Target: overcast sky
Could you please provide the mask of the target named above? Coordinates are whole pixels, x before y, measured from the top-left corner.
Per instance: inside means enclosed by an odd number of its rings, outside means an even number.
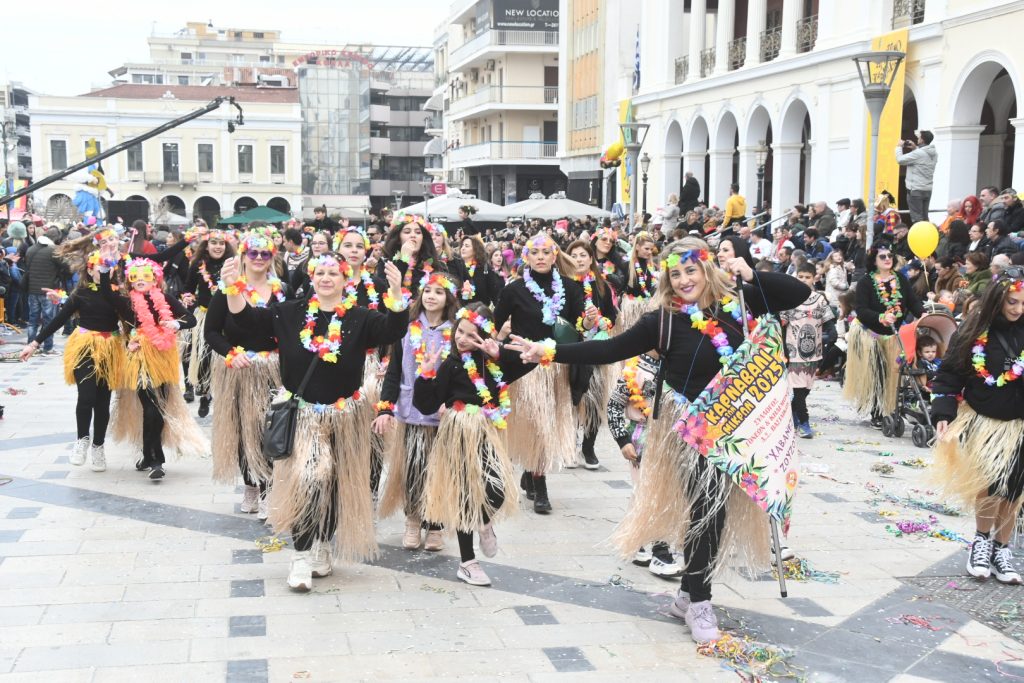
[[[168,34],[184,27],[187,21],[212,21],[216,28],[242,28],[280,30],[284,41],[342,45],[356,42],[397,45],[431,46],[435,28],[443,22],[452,0],[299,0],[290,2],[253,0],[244,3],[185,0],[169,2],[124,2],[94,3],[64,0],[43,0],[39,2],[4,2],[4,30],[0,75],[7,80],[20,81],[27,89],[46,94],[71,95],[86,93],[94,87],[107,86],[111,79],[107,72],[124,63],[149,60],[147,37],[153,32]]]

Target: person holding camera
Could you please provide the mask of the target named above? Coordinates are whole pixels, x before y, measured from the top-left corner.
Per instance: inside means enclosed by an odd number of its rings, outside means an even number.
[[[902,140],[895,150],[897,164],[907,167],[906,182],[908,193],[908,203],[911,216],[911,224],[928,220],[928,211],[932,190],[933,178],[937,161],[937,151],[932,145],[933,135],[930,130],[916,131],[917,141]]]

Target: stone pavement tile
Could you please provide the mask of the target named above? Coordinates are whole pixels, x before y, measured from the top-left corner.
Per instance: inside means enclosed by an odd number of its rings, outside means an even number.
[[[75,645],[91,643],[105,643],[111,630],[111,624],[107,622],[91,622],[55,625],[51,624],[10,626],[5,622],[0,622],[0,641],[4,646],[21,648],[30,647]]]
[[[248,660],[237,660],[229,661],[225,668],[226,679],[227,683],[260,683],[267,680],[269,666],[267,660],[263,659],[250,659]]]
[[[301,680],[294,674],[304,671],[302,681],[310,680],[322,683],[335,683],[339,681],[409,681],[413,679],[428,679],[435,674],[434,661],[442,657],[426,657],[419,653],[393,652],[384,657],[379,655],[365,656],[332,656],[306,657],[285,654],[270,661],[270,681]]]
[[[904,670],[906,662],[915,661],[931,650],[932,646],[925,644],[916,644],[903,640],[852,632],[839,628],[828,631],[811,641],[803,645],[794,661],[802,665],[809,665],[818,655],[837,656],[861,666],[868,662],[878,668],[895,673]]]
[[[521,620],[524,625],[547,625],[560,623],[557,619],[547,607],[542,605],[527,605],[514,608],[514,610]]]
[[[18,572],[6,570],[4,564],[0,564],[0,585],[17,586],[27,588],[50,586],[58,586],[64,578],[65,572],[58,568],[45,569],[32,572]]]
[[[250,615],[246,616],[233,616],[229,618],[229,629],[228,638],[249,637],[261,637],[266,635],[266,617],[261,615],[255,616]]]
[[[555,671],[550,659],[538,648],[503,648],[499,650],[491,650],[448,652],[430,658],[438,679],[454,679],[491,676],[491,680],[504,680],[510,676]]]
[[[531,626],[511,626],[502,628],[499,633],[502,642],[509,647],[518,648],[566,647],[605,643],[607,642],[642,643],[650,642],[648,636],[641,631],[634,622],[623,621],[588,624],[584,629],[578,624],[566,624]]]
[[[562,673],[593,671],[594,667],[579,648],[573,647],[554,647],[550,648],[543,648],[544,655],[546,655],[557,672]]]
[[[802,667],[807,673],[808,680],[814,683],[873,683],[891,680],[894,675],[894,670],[875,667],[865,663],[865,661],[878,661],[874,659],[862,660],[856,657],[845,659],[827,654],[801,652],[789,662],[795,666]]]
[[[530,674],[529,679],[531,683],[621,683],[625,680],[622,672],[611,673],[599,671],[591,671],[587,672],[563,672]],[[646,683],[685,683],[689,681],[697,681],[712,680],[701,677],[694,677],[685,672],[667,672],[661,673],[644,671],[641,679]],[[734,675],[732,681],[736,680]]]
[[[642,676],[643,681],[650,674],[659,672],[680,674],[687,673],[703,681],[736,681],[735,673],[723,671],[718,660],[696,656],[696,645],[690,640],[687,632],[683,631],[681,636],[670,642],[642,644],[623,644],[610,642],[605,644],[585,646],[581,648],[598,672],[619,671],[620,675],[625,674]]]
[[[47,555],[12,557],[6,559],[5,563],[11,570],[26,571],[32,571],[60,566],[66,569],[70,573],[76,570],[88,568],[100,577],[106,571],[113,568],[131,568],[135,563],[135,553],[122,553],[114,555],[69,555],[65,556]]]
[[[39,623],[47,607],[36,605],[24,605],[22,606],[0,606],[0,623],[4,626],[15,626],[30,625]]]
[[[378,631],[387,631],[405,633],[413,633],[419,626],[408,612],[395,611],[384,613],[362,612],[348,613],[335,611],[304,614],[267,615],[267,637],[282,638],[306,635],[313,637],[321,633],[362,633]],[[474,627],[474,623],[462,623],[457,619],[448,618],[453,610],[439,612],[431,622],[431,627],[442,624],[470,627]],[[433,611],[420,610],[421,613],[432,614]]]
[[[230,597],[262,597],[265,595],[264,580],[260,579],[248,579],[246,580],[235,580],[230,582]]]
[[[311,633],[306,635],[283,638],[274,638],[263,636],[228,638],[208,638],[192,640],[188,662],[259,659],[264,658],[273,661],[279,658],[291,657],[312,658],[324,656],[347,655],[350,651],[345,633]]]
[[[228,637],[228,618],[212,617],[205,618],[194,617],[190,618],[171,618],[113,622],[108,641],[112,643],[127,642],[176,640],[185,639],[224,638]]]
[[[202,600],[208,598],[220,598],[230,594],[230,584],[225,581],[207,582],[192,581],[188,582],[164,582],[128,584],[125,589],[125,593],[122,600],[126,602],[173,598],[185,600]]]
[[[48,674],[45,680],[63,683],[92,683],[96,672],[91,668],[84,669],[65,669],[60,671],[59,675]],[[41,678],[39,672],[28,672],[26,673],[7,673],[2,677],[3,683],[39,683]],[[0,672],[7,671],[3,665],[3,658],[0,654]]]
[[[504,646],[495,629],[487,628],[454,627],[440,624],[434,628],[421,632],[401,632],[387,631],[365,632],[352,632],[347,635],[352,653],[358,655],[366,655],[399,652],[418,652],[427,653],[501,650]]]
[[[338,610],[338,601],[334,595],[296,594],[290,599],[246,598],[233,598],[227,597],[206,599],[198,601],[195,616],[202,617],[228,617],[261,614],[265,615],[333,612]]]
[[[1024,675],[1024,661],[1006,661],[1021,656],[1019,649],[1015,654],[1005,653],[993,659],[974,657],[940,651],[932,652],[908,668],[906,673],[926,679],[943,680],[976,681],[980,680],[1019,679]]]
[[[118,570],[110,567],[97,568],[93,567],[68,569],[66,573],[64,583],[70,585],[98,585],[116,583],[126,584],[129,590],[134,586],[143,583],[149,584],[168,583],[181,583],[199,580],[200,567],[153,567],[135,568],[129,563]]]
[[[42,509],[39,507],[16,507],[9,510],[5,516],[9,519],[29,519],[38,517]]]
[[[57,647],[40,647],[24,648],[15,665],[15,671],[49,671],[79,668],[86,666],[103,667],[141,665],[171,664],[186,661],[189,653],[189,641],[180,640],[155,643],[88,644]]]
[[[47,608],[41,623],[48,624],[77,623],[81,622],[134,621],[139,620],[189,618],[195,616],[196,600],[162,600],[146,602],[130,602],[83,603],[63,605],[52,605]]]
[[[137,556],[136,567],[166,566],[175,566],[192,567],[198,565],[226,564],[230,562],[230,555],[226,550],[218,551],[204,551],[176,550],[172,552],[140,552]]]
[[[120,585],[83,587],[79,586],[62,586],[38,588],[20,588],[0,589],[0,604],[12,606],[36,604],[45,605],[72,605],[92,601],[116,601],[121,599],[124,593],[125,587]]]
[[[26,531],[23,530],[0,530],[0,549],[7,544],[13,544],[19,542]],[[31,538],[26,540],[32,540]]]
[[[259,564],[263,562],[264,553],[258,549],[250,548],[248,549],[235,549],[231,551],[231,564]]]
[[[938,652],[957,654],[968,657],[992,660],[1004,660],[1007,652],[1013,652],[1019,657],[1024,658],[1024,645],[983,624],[976,621],[969,621],[958,628],[955,633],[951,633],[937,648]]]
[[[23,540],[18,542],[12,542],[0,543],[0,556],[9,557],[49,555],[53,556],[74,555],[78,553],[80,544],[78,541],[56,542],[32,542]]]
[[[889,679],[889,683],[935,683],[935,679],[918,677],[907,674],[901,674]]]
[[[46,480],[63,479],[68,477],[69,472],[65,471],[48,470],[43,472],[38,478]]]
[[[143,666],[121,666],[99,669],[95,673],[92,683],[137,683],[141,681],[187,681],[191,683],[225,683],[225,665],[219,662],[210,663],[184,663]],[[253,679],[239,679],[239,683],[254,683]]]
[[[931,648],[938,647],[952,633],[971,618],[965,613],[941,603],[917,600],[921,590],[912,586],[904,585],[898,590],[886,595],[883,605],[873,604],[844,621],[843,628],[850,631],[854,631],[889,640],[895,640],[916,645],[924,645]],[[932,630],[898,622],[902,615],[910,615],[926,617],[937,630]]]
[[[267,579],[268,589],[275,579],[284,585],[287,575],[287,567],[261,564],[210,564],[197,567],[200,581],[227,581],[241,579]]]
[[[112,539],[127,540],[144,538],[146,529],[141,525],[133,526],[125,519],[125,523],[122,527],[69,526],[37,528],[26,530],[24,537],[24,541],[44,542],[67,541],[78,541]]]

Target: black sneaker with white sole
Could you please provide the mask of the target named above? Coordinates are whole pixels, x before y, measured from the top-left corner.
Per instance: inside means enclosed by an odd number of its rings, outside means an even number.
[[[652,552],[653,557],[648,567],[649,571],[656,576],[663,578],[677,578],[683,575],[683,568],[676,560],[668,547],[657,545]]]
[[[992,540],[977,533],[973,541],[967,562],[967,572],[975,578],[986,579],[991,575],[992,558],[994,550],[994,545]]]
[[[151,471],[149,475],[149,479],[153,480],[157,480],[161,479],[166,475],[161,464],[157,464],[153,466]]]
[[[597,470],[599,467],[599,462],[596,454],[592,453],[584,453],[584,465],[585,469],[590,470]]]
[[[996,549],[993,554],[991,563],[992,573],[999,582],[1011,585],[1021,585],[1023,582],[1021,576],[1013,565],[1013,557],[1011,549],[1005,545]]]

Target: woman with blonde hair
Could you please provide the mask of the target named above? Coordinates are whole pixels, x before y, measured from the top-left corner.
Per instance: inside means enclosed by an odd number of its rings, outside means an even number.
[[[514,336],[512,346],[522,350],[524,361],[581,364],[610,364],[657,349],[662,359],[657,382],[668,386],[653,410],[662,415],[651,424],[639,483],[626,516],[612,538],[624,557],[632,557],[639,547],[655,541],[668,541],[684,549],[685,568],[681,588],[669,610],[672,615],[685,620],[697,642],[715,641],[720,635],[710,601],[712,578],[735,548],[744,551],[751,568],[762,567],[769,561],[767,517],[753,500],[676,431],[673,426],[685,416],[689,405],[715,377],[723,364],[744,339],[744,327],[753,322],[742,317],[734,277],[741,276],[747,304],[754,316],[794,308],[811,294],[807,285],[783,274],[755,272],[742,258],[735,258],[716,268],[708,245],[701,239],[688,237],[671,244],[663,255],[657,299],[659,309],[646,313],[632,328],[609,340],[567,344],[532,342]]]
[[[627,267],[626,283],[623,290],[619,326],[623,329],[631,327],[650,307],[656,291],[659,272],[654,257],[655,242],[648,232],[642,231],[635,236]]]

